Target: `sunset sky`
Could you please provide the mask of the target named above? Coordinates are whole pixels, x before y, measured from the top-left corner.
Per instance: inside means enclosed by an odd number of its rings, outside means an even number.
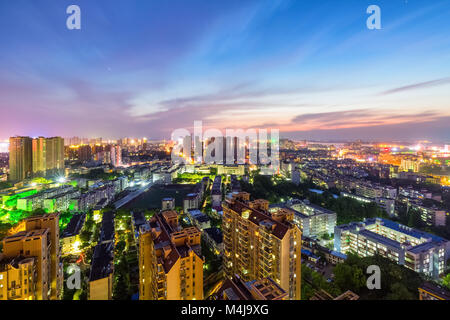
[[[314,139],[428,139],[450,143],[450,1],[398,0],[381,1],[349,0],[266,0],[112,0],[7,0],[0,3],[0,140],[15,135],[73,136],[115,138],[126,137],[169,138],[174,129],[192,127],[195,120],[202,120],[206,127],[225,128],[278,128],[284,137]],[[73,3],[81,6],[82,30],[66,29],[66,8]],[[368,30],[366,9],[371,3],[381,6],[382,30]]]

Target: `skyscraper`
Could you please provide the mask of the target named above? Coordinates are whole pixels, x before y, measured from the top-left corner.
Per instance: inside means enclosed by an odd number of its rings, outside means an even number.
[[[33,139],[32,144],[32,155],[33,163],[32,167],[33,171],[33,176],[38,176],[59,175],[64,172],[64,139],[59,137],[55,137],[49,138],[40,137]]]
[[[10,172],[9,177],[10,181],[20,181],[31,177],[32,171],[32,139],[28,137],[10,137],[9,154],[9,164]]]
[[[286,210],[282,210],[272,213],[268,211],[268,201],[264,200],[251,201],[248,193],[243,192],[235,195],[223,204],[223,224],[222,222],[224,249],[224,270],[227,276],[231,277],[237,274],[245,281],[250,281],[270,277],[288,294],[288,298],[292,300],[299,300],[301,293],[301,231],[293,222],[293,213]]]

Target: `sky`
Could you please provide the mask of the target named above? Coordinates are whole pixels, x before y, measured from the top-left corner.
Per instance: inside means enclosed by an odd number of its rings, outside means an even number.
[[[316,139],[429,140],[450,143],[450,1],[396,0],[320,0],[158,0],[13,0],[0,0],[0,140],[16,135],[102,137],[106,138],[145,137],[152,139],[167,139],[175,129],[184,128],[191,130],[195,121],[202,121],[204,128],[233,129],[263,128],[280,130],[280,136],[296,139]],[[81,30],[68,30],[66,8],[74,3],[81,8]],[[381,30],[369,30],[366,25],[368,5],[377,4],[381,10]]]

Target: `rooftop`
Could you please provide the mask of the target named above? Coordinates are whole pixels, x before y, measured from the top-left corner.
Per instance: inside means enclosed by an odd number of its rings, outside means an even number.
[[[104,243],[97,245],[94,249],[94,253],[92,259],[89,281],[94,281],[108,277],[113,271],[113,267],[114,251],[113,243]]]
[[[82,213],[84,214],[77,214],[73,215],[71,219],[63,233],[61,237],[62,238],[70,237],[79,234],[84,224],[86,216],[86,214]]]

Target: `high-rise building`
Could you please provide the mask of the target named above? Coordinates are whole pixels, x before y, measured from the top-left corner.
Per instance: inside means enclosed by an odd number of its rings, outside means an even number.
[[[10,167],[9,179],[12,181],[20,181],[31,177],[32,171],[32,139],[28,137],[11,137],[9,147],[9,169]]]
[[[150,221],[148,225],[141,226],[139,238],[139,250],[140,300],[203,300],[203,259],[201,255],[201,232],[195,227],[181,229],[178,225],[178,214],[174,211],[165,211],[155,215]]]
[[[78,150],[78,160],[81,161],[88,161],[92,160],[92,150],[90,146],[88,145],[81,145]]]
[[[222,223],[224,250],[224,270],[227,276],[231,277],[237,274],[245,281],[250,281],[269,277],[277,283],[288,295],[288,299],[295,300],[300,299],[301,291],[301,231],[293,222],[293,215],[291,211],[283,210],[271,213],[269,211],[269,202],[265,200],[250,201],[250,194],[243,192],[232,196],[223,203],[223,219]]]
[[[59,175],[64,172],[64,139],[59,137],[55,137],[49,138],[40,137],[32,140],[32,152],[33,166],[32,164],[33,172],[33,176],[38,176]]]
[[[6,270],[10,286],[2,292],[3,299],[21,299],[21,297],[27,297],[27,299],[46,300],[50,298],[49,294],[51,273],[51,266],[50,262],[51,250],[51,243],[49,233],[49,229],[38,229],[30,231],[22,231],[3,239],[3,260],[10,259],[11,262],[8,261],[4,264],[0,261],[0,270]],[[12,269],[16,265],[11,261],[15,258],[22,261],[22,257],[34,259],[33,264],[36,269],[32,271],[31,262],[27,262],[28,267],[25,269],[27,279],[22,278],[19,282],[20,277],[17,277]],[[35,274],[28,274],[35,271]]]
[[[114,167],[118,167],[122,166],[122,150],[120,146],[119,145],[115,145],[110,147],[110,162]]]
[[[50,262],[49,287],[51,290],[50,299],[55,300],[59,299],[62,291],[63,277],[61,258],[59,228],[59,213],[53,213],[48,215],[31,217],[25,220],[25,230],[28,231],[43,229],[47,229],[49,241],[51,245],[50,250]]]
[[[3,258],[2,254],[0,254],[0,300],[36,300],[36,259],[32,257],[27,258],[22,256],[18,256],[13,258]]]

